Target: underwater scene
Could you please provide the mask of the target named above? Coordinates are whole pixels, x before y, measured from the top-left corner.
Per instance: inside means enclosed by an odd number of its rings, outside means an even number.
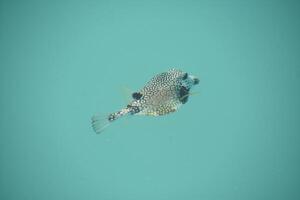
[[[34,1],[2,0],[0,4],[0,67],[1,108],[0,121],[0,200],[201,200],[279,200],[300,199],[300,60],[300,11],[300,2],[291,0],[268,0],[258,1],[222,0],[152,1],[140,0]]]

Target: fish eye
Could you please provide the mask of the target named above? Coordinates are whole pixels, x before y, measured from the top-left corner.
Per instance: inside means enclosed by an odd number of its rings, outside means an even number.
[[[185,73],[183,76],[183,80],[187,79],[188,75],[188,73]]]

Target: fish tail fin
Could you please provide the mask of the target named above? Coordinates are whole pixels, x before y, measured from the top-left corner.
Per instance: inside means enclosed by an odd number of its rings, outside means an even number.
[[[131,111],[127,108],[126,108],[117,112],[109,114],[110,115],[101,115],[103,114],[94,115],[92,118],[92,126],[94,131],[98,134],[102,133],[106,127],[108,127],[110,124],[111,123],[117,119],[129,113]]]
[[[106,115],[101,114],[97,114],[92,117],[92,126],[94,131],[98,134],[102,133],[106,127],[108,127],[110,125],[111,121],[110,121],[108,116]]]

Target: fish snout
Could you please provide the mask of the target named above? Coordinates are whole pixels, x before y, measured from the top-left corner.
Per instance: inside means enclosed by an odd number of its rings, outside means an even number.
[[[194,78],[193,81],[194,81],[194,85],[200,84],[198,83],[200,82],[199,78]]]

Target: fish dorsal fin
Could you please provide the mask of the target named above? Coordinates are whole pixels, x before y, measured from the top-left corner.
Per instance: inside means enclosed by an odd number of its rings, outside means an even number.
[[[125,104],[127,104],[132,100],[132,96],[131,95],[133,91],[128,87],[126,86],[122,86],[121,88],[122,94],[124,101]]]
[[[132,98],[136,100],[137,100],[141,99],[142,95],[142,94],[138,92],[134,92],[133,94],[132,92]]]

